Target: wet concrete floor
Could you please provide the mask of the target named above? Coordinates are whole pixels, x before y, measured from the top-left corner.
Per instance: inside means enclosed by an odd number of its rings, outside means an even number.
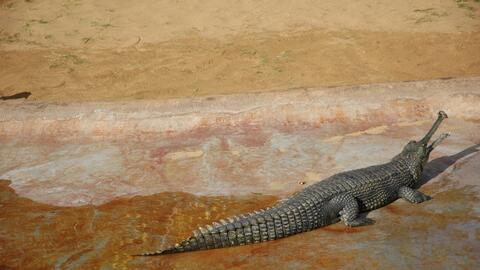
[[[449,100],[418,107],[423,101],[403,96],[393,97],[398,107],[391,106],[391,112],[366,110],[367,116],[348,119],[349,108],[338,103],[333,115],[338,121],[315,123],[294,120],[303,117],[301,113],[288,116],[289,121],[270,125],[250,119],[233,126],[224,122],[172,134],[162,129],[146,128],[139,123],[148,118],[129,106],[130,125],[124,120],[113,120],[121,126],[108,134],[100,130],[82,131],[81,136],[71,130],[59,129],[67,119],[51,120],[49,114],[58,117],[72,106],[61,105],[23,104],[17,114],[4,113],[0,137],[0,254],[0,269],[413,269],[474,269],[480,262],[480,142],[478,109],[470,104],[480,98],[476,90],[471,93],[454,93]],[[130,255],[164,248],[188,236],[193,229],[219,219],[269,206],[289,195],[336,172],[386,162],[411,139],[420,138],[430,126],[439,107],[443,107],[450,116],[438,132],[450,131],[453,135],[436,149],[424,172],[420,190],[432,196],[432,200],[414,206],[401,200],[368,214],[377,224],[358,228],[350,228],[337,224],[280,240],[254,245],[157,257],[134,257]],[[100,115],[94,115],[80,127],[98,124]],[[462,111],[449,101],[454,99],[462,101]],[[36,117],[36,129],[23,120]],[[63,136],[52,136],[49,130],[53,125],[57,131]],[[407,116],[394,117],[403,110]],[[293,104],[292,113],[301,110]],[[126,129],[134,122],[137,129]],[[366,102],[363,107],[377,107]],[[102,117],[112,117],[103,110]],[[195,114],[186,118],[201,117]]]

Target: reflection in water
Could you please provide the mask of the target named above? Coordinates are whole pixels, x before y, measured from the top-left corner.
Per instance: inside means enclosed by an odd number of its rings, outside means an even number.
[[[9,181],[0,181],[0,268],[45,269],[98,269],[102,267],[117,269],[143,268],[160,269],[221,269],[242,268],[283,269],[354,268],[360,264],[368,268],[403,268],[472,267],[480,261],[478,194],[469,187],[456,188],[454,182],[446,180],[423,187],[422,191],[434,196],[433,200],[420,205],[413,205],[400,201],[368,214],[378,222],[372,226],[357,228],[346,228],[340,223],[321,229],[272,242],[247,246],[154,257],[132,257],[131,254],[162,248],[188,236],[194,228],[231,215],[247,212],[273,204],[279,198],[259,194],[239,197],[199,197],[184,193],[161,193],[155,195],[116,200],[100,206],[60,207],[42,204],[17,196],[9,186]]]

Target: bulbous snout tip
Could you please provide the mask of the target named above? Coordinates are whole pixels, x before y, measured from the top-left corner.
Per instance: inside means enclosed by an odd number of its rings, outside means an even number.
[[[443,118],[444,119],[448,118],[448,115],[443,111],[439,111],[438,113],[439,117]]]

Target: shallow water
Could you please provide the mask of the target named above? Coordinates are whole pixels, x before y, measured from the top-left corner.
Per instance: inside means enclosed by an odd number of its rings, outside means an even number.
[[[358,228],[346,228],[340,223],[280,240],[248,246],[153,257],[132,257],[131,254],[160,249],[188,236],[193,229],[218,219],[271,205],[277,201],[277,197],[258,194],[238,197],[221,197],[195,196],[184,193],[162,193],[150,196],[139,196],[128,199],[120,199],[98,206],[61,207],[38,203],[18,196],[8,185],[9,181],[0,181],[0,201],[2,209],[0,213],[1,269],[198,269],[306,269],[330,268],[355,269],[359,264],[366,268],[392,268],[409,269],[418,267],[440,269],[471,268],[480,261],[480,222],[479,193],[470,186],[459,187],[451,178],[422,188],[425,193],[433,195],[434,199],[419,205],[413,205],[400,201],[368,214],[377,221],[375,225]]]
[[[38,203],[18,196],[8,185],[9,181],[2,180],[0,184],[1,192],[1,205],[0,222],[2,246],[0,249],[2,265],[26,268],[49,268],[56,267],[63,269],[86,267],[98,268],[102,266],[124,267],[134,259],[129,255],[148,250],[156,249],[188,235],[192,229],[238,212],[247,212],[270,204],[278,198],[271,196],[254,195],[241,197],[199,197],[184,193],[161,193],[150,196],[139,196],[128,199],[120,199],[98,206],[61,207]]]

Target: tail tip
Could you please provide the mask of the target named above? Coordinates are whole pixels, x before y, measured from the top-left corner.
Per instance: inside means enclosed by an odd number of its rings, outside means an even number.
[[[164,250],[158,250],[156,251],[143,253],[131,255],[131,256],[136,257],[153,256],[157,256],[162,255],[175,253],[177,252],[175,248],[168,248]]]

